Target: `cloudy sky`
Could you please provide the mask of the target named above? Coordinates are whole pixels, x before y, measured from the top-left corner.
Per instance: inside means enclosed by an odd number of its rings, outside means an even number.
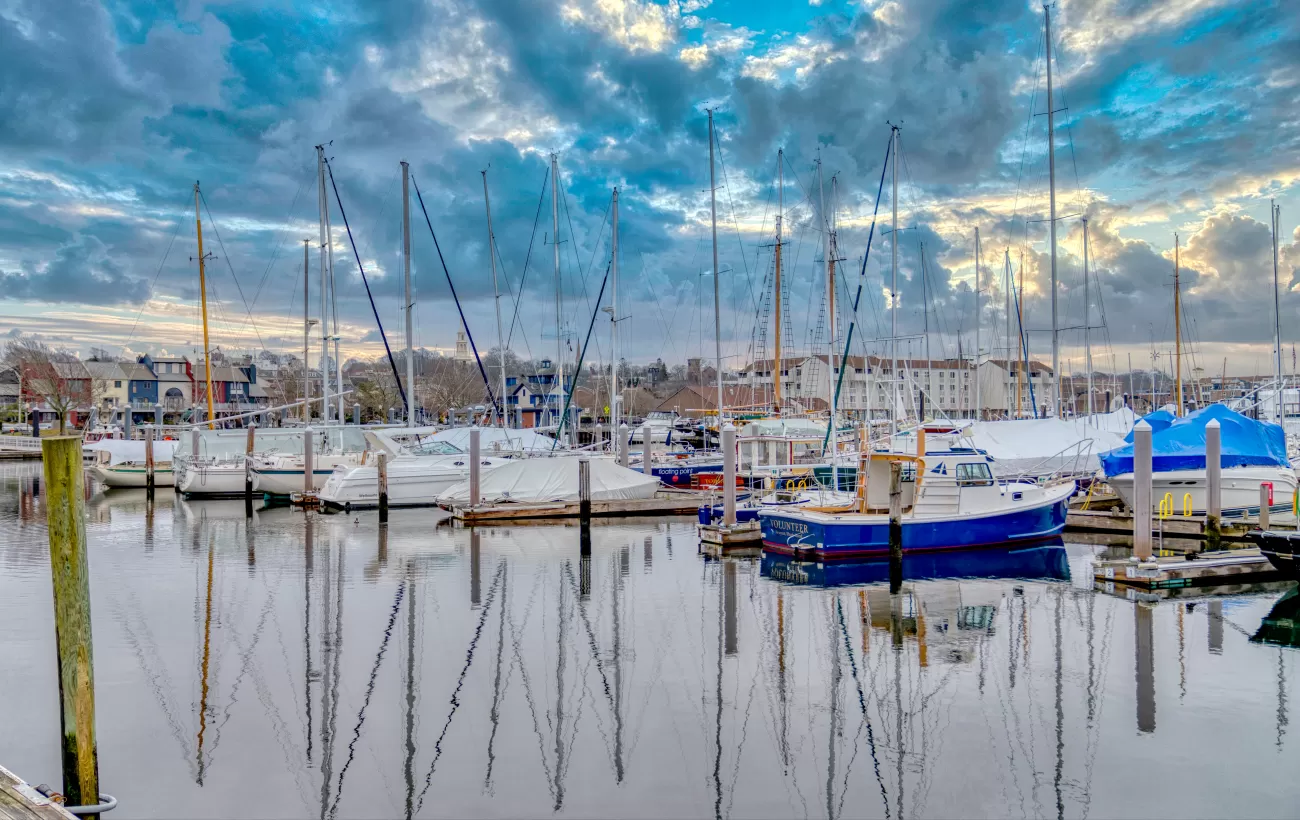
[[[786,350],[827,344],[822,227],[833,218],[843,273],[838,287],[841,331],[859,279],[892,121],[901,125],[898,325],[905,335],[930,326],[935,356],[974,345],[975,228],[983,239],[983,349],[1005,347],[1004,259],[1024,273],[1026,323],[1035,357],[1051,356],[1043,8],[1020,0],[824,0],[760,3],[731,0],[484,0],[156,3],[0,0],[0,335],[33,334],[76,349],[188,351],[201,344],[192,184],[202,182],[213,343],[228,349],[299,350],[302,330],[302,239],[312,239],[311,312],[319,314],[315,144],[324,144],[379,314],[396,348],[401,342],[401,159],[409,160],[470,328],[482,350],[498,343],[481,174],[488,171],[499,256],[500,309],[515,352],[538,357],[557,347],[551,199],[544,188],[551,152],[558,155],[563,324],[578,337],[587,332],[609,257],[608,195],[620,186],[620,345],[633,361],[714,354],[706,108],[716,108],[723,353],[733,365],[772,346],[771,330],[756,333],[770,299],[778,149],[784,148]],[[1060,326],[1064,370],[1080,371],[1085,302],[1091,306],[1097,368],[1144,366],[1172,345],[1173,235],[1180,234],[1186,333],[1206,370],[1269,371],[1272,341],[1270,198],[1281,206],[1281,316],[1288,371],[1300,302],[1300,4],[1283,0],[1060,0],[1053,8]],[[460,320],[418,203],[412,202],[417,345],[451,350]],[[382,350],[342,217],[330,195],[344,355],[374,355]],[[878,229],[864,272],[860,337],[887,335],[890,235]],[[609,357],[609,316],[599,313],[591,358]],[[1084,298],[1082,217],[1088,216],[1092,281]]]

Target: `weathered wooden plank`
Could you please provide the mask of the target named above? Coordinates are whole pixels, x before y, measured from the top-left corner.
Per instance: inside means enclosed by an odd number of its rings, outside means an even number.
[[[4,820],[73,820],[73,816],[57,804],[37,792],[20,778],[0,765],[0,817]]]

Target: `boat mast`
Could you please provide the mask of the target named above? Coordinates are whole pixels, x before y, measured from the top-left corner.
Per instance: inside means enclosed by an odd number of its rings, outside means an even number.
[[[713,109],[708,109],[709,138],[710,188],[712,244],[712,257],[714,286],[715,342],[719,444],[720,450],[724,410],[721,340],[720,305],[720,294],[716,213],[716,190],[714,160],[714,136]]]
[[[328,208],[325,185],[325,171],[323,145],[316,146],[318,165],[319,215],[320,249],[320,285],[321,341],[322,417],[322,421],[328,423],[332,416],[330,411],[329,366],[329,355],[328,300],[327,257],[328,241],[326,223],[326,215]]]
[[[505,340],[501,318],[500,295],[497,277],[494,234],[490,204],[490,199],[485,169],[482,173],[488,234],[488,251],[490,259],[498,336],[498,345],[500,368],[500,406],[493,409],[500,414],[500,424],[504,428],[509,426],[506,410],[506,359]]]
[[[618,212],[618,189],[616,185],[613,191],[611,204],[612,216],[611,269],[612,279],[611,318],[611,371],[610,388],[611,432],[618,429],[620,415],[618,377],[619,373],[618,342]]]
[[[1007,364],[1008,382],[1011,374],[1012,350],[1011,336],[1012,322],[1011,318],[1012,312],[1012,290],[1014,283],[1013,273],[1009,257],[1009,249],[1005,252],[1004,267],[1004,286],[1007,356],[1006,360]],[[1007,415],[1010,419],[1013,415],[1009,383],[1006,391],[1007,399]]]
[[[831,436],[834,437],[835,409],[836,361],[835,352],[836,348],[835,327],[835,280],[834,257],[830,217],[827,215],[825,198],[823,166],[819,149],[817,160],[820,216],[823,222],[823,247],[827,276],[827,295],[829,342],[828,349],[828,424],[830,424]]]
[[[981,399],[981,388],[979,370],[979,366],[981,334],[980,273],[981,248],[979,228],[975,227],[975,324],[974,383],[974,417],[978,420],[981,415],[982,404]]]
[[[1050,5],[1044,3],[1047,89],[1048,146],[1049,160],[1049,208],[1051,275],[1052,341],[1052,402],[1051,411],[1053,416],[1060,416],[1060,376],[1058,312],[1057,257],[1054,128],[1054,105],[1051,61],[1052,45],[1050,18]]]
[[[1280,425],[1283,417],[1283,397],[1282,343],[1280,325],[1279,282],[1279,249],[1278,245],[1280,221],[1280,207],[1270,200],[1270,210],[1272,237],[1273,290],[1275,313],[1275,388],[1277,420]]]
[[[303,408],[302,406],[304,425],[310,422],[310,389],[309,368],[310,345],[309,331],[310,327],[309,308],[309,249],[310,239],[304,239],[303,275],[304,293],[303,313],[304,323],[304,340],[302,366],[303,366],[302,388]]]
[[[779,417],[781,413],[782,401],[782,324],[781,320],[782,288],[781,277],[782,247],[783,196],[784,180],[783,173],[784,163],[783,148],[778,150],[778,210],[776,218],[775,270],[774,283],[774,305],[775,309],[774,330],[775,345],[774,352],[774,414]]]
[[[1090,336],[1090,294],[1089,271],[1089,243],[1088,220],[1085,216],[1082,220],[1084,253],[1083,264],[1084,280],[1085,318],[1084,331],[1085,353],[1085,365],[1087,372],[1087,410],[1090,422],[1094,413],[1093,398],[1093,367],[1091,355]]]
[[[899,382],[897,339],[898,288],[898,163],[898,146],[899,128],[891,124],[893,145],[892,188],[891,270],[891,344],[892,366],[891,374],[892,398],[890,413],[892,435],[897,434],[897,414],[899,403]]]
[[[205,265],[200,214],[200,184],[196,181],[194,188],[197,239],[202,321],[206,391],[207,417],[209,430],[215,428],[213,421],[214,417],[213,404],[211,370],[211,357],[209,347],[209,333],[205,276]]]
[[[1019,279],[1017,295],[1018,333],[1017,358],[1018,362],[1017,371],[1016,413],[1022,412],[1023,403],[1023,386],[1024,380],[1028,375],[1026,371],[1028,364],[1028,352],[1024,330],[1024,270],[1023,247],[1020,252],[1019,267]],[[1036,408],[1033,416],[1037,417]]]
[[[1183,392],[1181,364],[1181,325],[1180,290],[1179,237],[1176,232],[1174,285],[1175,339],[1175,383],[1177,404],[1174,415],[1180,418],[1183,414]]]
[[[324,212],[326,235],[326,256],[328,261],[329,279],[329,290],[332,319],[332,339],[334,344],[335,390],[336,401],[335,412],[340,425],[345,424],[345,414],[342,383],[342,365],[340,353],[340,338],[338,318],[339,314],[337,303],[337,287],[333,259],[332,236],[332,226],[327,196]],[[328,379],[328,374],[323,373],[323,377]]]
[[[403,207],[403,259],[405,304],[404,308],[406,353],[406,378],[407,382],[406,401],[406,424],[408,428],[415,426],[414,352],[413,346],[411,264],[411,248],[409,194],[409,164],[401,160]]]
[[[557,354],[555,365],[557,376],[558,398],[555,423],[560,424],[558,414],[564,412],[565,396],[563,354],[564,336],[562,326],[560,254],[558,235],[559,228],[558,217],[558,155],[552,152],[551,159],[552,203],[553,219],[553,254],[556,296],[556,314]],[[559,429],[557,425],[557,437]]]

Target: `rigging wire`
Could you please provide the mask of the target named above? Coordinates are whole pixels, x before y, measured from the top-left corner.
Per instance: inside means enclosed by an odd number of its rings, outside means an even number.
[[[256,324],[252,316],[251,307],[244,294],[235,272],[228,252],[225,248],[224,243],[217,227],[215,219],[212,215],[204,193],[199,188],[199,195],[205,210],[209,217],[210,224],[219,244],[231,275],[246,311],[248,322],[252,326],[260,346],[266,351],[266,348]]]
[[[549,180],[550,168],[548,164],[545,171],[542,189],[538,202],[538,206],[528,248],[525,259],[518,292],[518,297],[514,298],[515,309],[506,343],[507,349],[509,348],[518,319],[532,252],[534,246],[535,236],[539,223],[540,215],[545,198],[546,187]],[[529,349],[530,359],[532,356],[531,347]],[[527,348],[526,335],[525,342]]]
[[[119,356],[124,353],[128,344],[132,341],[142,315],[148,305],[179,231],[187,216],[184,205],[189,199],[188,194],[178,212],[175,228],[157,268],[150,287],[150,296],[144,300],[136,316],[131,329],[126,339],[120,347]]]

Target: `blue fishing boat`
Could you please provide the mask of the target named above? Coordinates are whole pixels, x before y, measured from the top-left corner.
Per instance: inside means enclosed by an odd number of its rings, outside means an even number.
[[[1070,573],[1067,554],[1062,541],[1058,538],[1042,544],[1018,547],[999,547],[926,553],[909,558],[902,566],[904,580],[923,580],[961,578],[996,578],[1070,580]],[[890,580],[890,567],[888,558],[880,558],[827,562],[799,561],[788,555],[765,552],[762,558],[760,572],[763,577],[800,585],[831,586],[883,583]]]
[[[922,456],[884,452],[872,453],[860,463],[856,511],[819,511],[796,507],[762,509],[759,513],[764,549],[781,554],[827,560],[887,555],[889,551],[889,502],[890,462],[902,463],[902,550],[906,554],[1039,542],[1059,536],[1064,529],[1068,502],[1075,491],[1075,482],[1037,483],[999,480],[993,471],[996,462],[984,452],[970,447],[928,452],[921,443]]]

